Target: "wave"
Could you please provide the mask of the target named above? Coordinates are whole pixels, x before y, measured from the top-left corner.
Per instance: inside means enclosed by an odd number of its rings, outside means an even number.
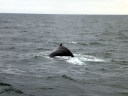
[[[5,93],[11,94],[9,93],[14,92],[18,94],[24,94],[23,91],[22,91],[19,89],[15,88],[11,85],[7,83],[0,82],[1,90],[0,89],[0,94]]]
[[[17,69],[18,68],[9,67],[5,69],[2,69],[0,73],[12,74],[13,76],[15,74],[20,75],[24,73],[25,73],[25,71]]]
[[[78,44],[78,43],[74,41],[72,41],[68,43],[72,44]]]
[[[57,56],[54,58],[50,58],[49,55],[48,57],[49,51],[47,51],[45,52],[35,53],[31,54],[33,53],[28,54],[30,53],[24,54],[19,56],[20,59],[17,60],[20,60],[16,62],[21,63],[25,63],[31,65],[29,64],[33,64],[30,66],[33,68],[35,64],[35,63],[40,62],[44,61],[42,62],[53,63],[55,61],[56,63],[56,60],[62,61],[62,62],[66,62],[70,64],[77,65],[87,65],[89,61],[90,62],[95,62],[93,63],[98,62],[108,62],[111,60],[107,59],[101,58],[89,55],[75,54],[73,55],[76,57],[61,56]],[[17,66],[13,66],[12,64],[10,64],[5,68],[0,71],[0,73],[12,74],[19,75],[20,75],[24,74],[28,72],[28,70],[21,69],[16,67]],[[33,70],[34,69],[31,69],[31,73]],[[55,60],[53,59],[57,59]]]

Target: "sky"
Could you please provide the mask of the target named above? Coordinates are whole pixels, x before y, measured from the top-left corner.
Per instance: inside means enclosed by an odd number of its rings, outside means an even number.
[[[0,13],[23,13],[46,14],[114,14],[118,15],[119,14],[124,15],[128,15],[128,0],[0,0]]]

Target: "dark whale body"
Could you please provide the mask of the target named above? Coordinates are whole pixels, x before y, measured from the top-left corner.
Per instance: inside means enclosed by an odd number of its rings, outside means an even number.
[[[67,48],[61,45],[63,44],[61,43],[58,48],[49,55],[49,57],[62,56],[69,56],[74,57],[74,56],[71,51]]]

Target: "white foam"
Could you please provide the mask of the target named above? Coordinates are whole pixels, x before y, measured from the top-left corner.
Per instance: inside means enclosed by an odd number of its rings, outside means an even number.
[[[74,58],[70,57],[62,56],[63,57],[58,56],[56,57],[60,60],[64,60],[69,63],[71,64],[78,65],[84,65],[86,63],[84,62],[77,57],[72,57]]]
[[[102,59],[98,57],[87,55],[76,54],[76,55],[79,59],[83,61],[94,62],[106,62],[106,60],[104,59]]]
[[[77,65],[84,65],[86,63],[84,62],[83,61],[76,57],[73,58],[71,58],[67,60],[67,62]]]
[[[71,41],[73,42],[68,42],[72,44],[77,44],[77,42]]]
[[[56,57],[60,60],[64,60],[69,63],[71,64],[80,65],[86,65],[88,61],[89,62],[107,62],[107,60],[103,59],[93,56],[88,55],[74,54],[75,57],[71,58],[73,57],[69,57],[63,56],[62,57],[58,56]]]

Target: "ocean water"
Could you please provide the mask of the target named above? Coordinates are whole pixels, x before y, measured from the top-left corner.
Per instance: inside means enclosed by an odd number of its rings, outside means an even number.
[[[0,96],[128,96],[128,16],[114,16],[82,15],[50,15],[18,14],[0,14]],[[52,51],[58,47],[61,42],[65,46],[71,50],[75,57],[74,58],[68,57],[59,57],[51,58],[48,56]]]

